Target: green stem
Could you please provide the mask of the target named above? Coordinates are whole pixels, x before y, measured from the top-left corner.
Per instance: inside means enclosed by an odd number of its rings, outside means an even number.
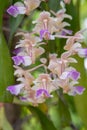
[[[2,32],[3,20],[3,15],[6,5],[10,2],[7,0],[8,1],[3,0],[3,1],[0,0],[0,32]]]
[[[4,6],[2,1],[2,4],[0,4],[1,5],[0,14],[0,33],[2,31],[2,27],[3,19],[3,12]]]
[[[80,6],[81,0],[77,0],[76,5],[77,18],[78,27],[78,31],[80,28]]]

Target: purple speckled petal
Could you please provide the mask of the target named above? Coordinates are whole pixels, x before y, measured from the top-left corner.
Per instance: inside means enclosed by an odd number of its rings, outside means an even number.
[[[13,54],[17,55],[20,51],[21,53],[22,48],[20,47],[21,48],[17,48],[13,50]]]
[[[10,15],[15,17],[19,14],[19,10],[18,10],[17,6],[11,5],[7,10],[7,11]]]
[[[51,97],[51,96],[46,89],[38,89],[36,93],[36,96],[37,98],[43,95],[44,93],[46,97]]]
[[[13,60],[15,65],[19,65],[24,62],[24,60],[22,56],[16,56],[12,57]]]
[[[40,38],[42,41],[43,38],[44,30],[40,30]]]
[[[66,36],[68,34],[64,31],[62,31],[61,35],[64,36]]]
[[[60,77],[61,79],[65,79],[70,78],[73,80],[78,80],[79,76],[80,78],[80,73],[79,72],[75,70],[70,70],[72,71],[67,71],[63,72],[61,76]]]
[[[85,88],[84,88],[81,86],[75,86],[77,87],[73,87],[75,88],[75,92],[80,95],[84,92]]]
[[[7,91],[11,91],[9,92],[14,95],[18,95],[23,87],[24,87],[24,84],[19,84],[17,85],[8,86],[7,88]]]
[[[50,38],[50,34],[48,30],[44,29],[43,29],[41,30],[40,31],[40,39],[42,40],[47,33],[49,40]]]
[[[72,35],[72,30],[63,30],[61,34],[61,35],[66,36],[67,34]]]
[[[84,49],[78,49],[77,52],[80,57],[87,57],[87,48],[82,48]]]
[[[78,71],[74,70],[73,69],[70,73],[70,77],[74,80],[78,80],[79,76],[80,78],[80,73]]]
[[[26,66],[27,66],[31,65],[32,61],[30,56],[16,56],[12,57],[13,60],[15,65],[19,65],[22,64]]]
[[[18,5],[19,2],[18,2],[16,3],[14,4],[16,5],[11,5],[7,10],[7,11],[11,16],[16,17],[20,14],[25,14],[26,12],[26,7],[21,3]]]
[[[23,101],[27,101],[27,98],[25,97],[20,97],[20,100]]]
[[[68,94],[74,96],[78,94],[80,95],[83,94],[83,93],[85,89],[86,88],[84,88],[81,86],[76,86],[72,87],[70,91],[69,90]]]

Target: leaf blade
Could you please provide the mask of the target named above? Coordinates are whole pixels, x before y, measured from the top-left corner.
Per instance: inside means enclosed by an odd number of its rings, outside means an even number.
[[[57,130],[54,125],[52,121],[38,108],[32,107],[33,106],[29,106],[29,109],[38,116],[40,122],[43,130]]]
[[[13,98],[13,97],[6,89],[6,87],[14,83],[13,69],[12,64],[11,58],[8,47],[7,46],[5,39],[2,33],[0,35],[0,102],[12,102]]]

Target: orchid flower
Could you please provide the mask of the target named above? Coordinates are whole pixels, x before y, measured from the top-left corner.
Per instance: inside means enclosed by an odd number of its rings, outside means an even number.
[[[16,2],[15,4],[10,6],[7,10],[7,11],[11,16],[16,17],[20,14],[25,14],[26,12],[26,8],[22,2]]]
[[[36,96],[37,98],[41,96],[51,97],[53,95],[50,95],[51,92],[55,90],[55,88],[52,83],[52,81],[49,75],[47,74],[43,74],[39,75],[39,76],[34,82],[35,85],[33,87],[34,90],[36,90]]]
[[[81,86],[77,85],[79,86],[75,85],[76,84],[79,82],[73,82],[73,80],[70,84],[68,94],[74,96],[78,94],[80,95],[83,94],[84,90],[85,92],[85,88]]]
[[[9,14],[14,17],[16,17],[20,14],[24,14],[28,15],[35,9],[40,5],[41,1],[39,0],[24,0],[23,4],[22,2],[17,2],[13,5],[10,6],[7,10],[8,14]]]
[[[79,76],[80,78],[80,73],[73,69],[65,71],[64,71],[60,77],[60,79],[64,79],[63,80],[70,78],[73,80],[78,80]]]
[[[31,57],[29,56],[16,56],[12,57],[12,58],[14,62],[16,66],[17,65],[23,64],[24,66],[28,66],[32,64]]]
[[[24,86],[24,84],[18,84],[16,85],[8,86],[7,91],[10,91],[11,94],[16,95],[20,94],[21,90]]]

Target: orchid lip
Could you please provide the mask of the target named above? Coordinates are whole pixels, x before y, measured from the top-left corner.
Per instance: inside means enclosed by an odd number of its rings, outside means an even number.
[[[36,97],[38,98],[39,97],[43,95],[41,94],[45,94],[46,97],[50,97],[51,96],[48,92],[47,90],[43,89],[38,89],[36,93]]]
[[[15,65],[19,65],[22,64],[26,66],[27,66],[31,65],[32,61],[31,62],[31,57],[29,56],[14,56],[13,58],[12,56],[13,62],[14,60]]]
[[[87,57],[87,48],[83,48],[85,49],[78,49],[77,52],[80,57]]]
[[[65,79],[70,78],[73,80],[78,80],[79,76],[80,78],[80,73],[79,72],[75,70],[70,70],[72,71],[67,71],[63,72],[61,76],[60,77],[61,79]]]
[[[18,95],[23,87],[24,87],[24,84],[18,84],[16,85],[8,86],[7,89],[7,91],[11,91],[9,92],[14,95]]]
[[[76,93],[78,94],[82,94],[85,90],[86,89],[80,86],[76,86],[75,89]]]
[[[11,15],[15,17],[17,16],[19,12],[17,6],[11,5],[13,6],[10,6],[7,10],[7,12]]]
[[[48,39],[50,39],[50,34],[48,30],[47,29],[44,29],[40,30],[40,38],[43,39],[47,33]]]

